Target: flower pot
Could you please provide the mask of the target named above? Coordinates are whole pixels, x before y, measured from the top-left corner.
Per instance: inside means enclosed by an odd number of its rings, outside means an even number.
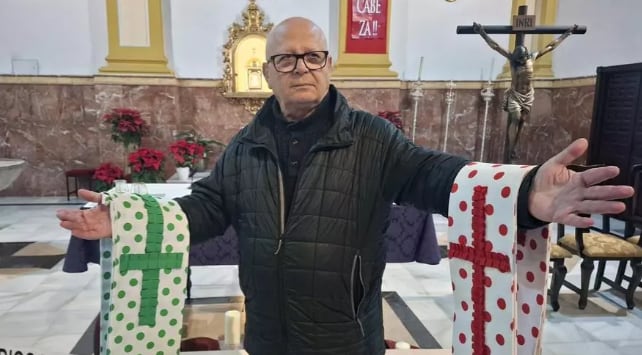
[[[189,180],[190,168],[188,167],[178,167],[176,168],[177,176],[178,180],[182,181],[186,181]]]

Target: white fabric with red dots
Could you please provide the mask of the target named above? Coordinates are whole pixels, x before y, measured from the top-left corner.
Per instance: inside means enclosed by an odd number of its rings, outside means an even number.
[[[542,327],[544,323],[548,272],[548,260],[550,251],[549,226],[526,231],[518,230],[516,215],[519,188],[524,177],[533,167],[527,166],[472,163],[460,170],[451,191],[448,221],[449,257],[455,304],[453,335],[453,353],[457,355],[540,354]]]

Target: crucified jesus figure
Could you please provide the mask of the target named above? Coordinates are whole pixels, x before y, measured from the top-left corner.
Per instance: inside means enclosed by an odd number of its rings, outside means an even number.
[[[533,74],[533,62],[554,49],[575,30],[579,27],[575,25],[550,43],[540,51],[529,53],[527,48],[523,45],[517,45],[512,53],[499,46],[495,41],[488,36],[481,24],[473,23],[473,29],[476,33],[480,34],[490,47],[508,59],[511,67],[511,86],[506,92],[503,108],[508,114],[508,118],[504,154],[504,163],[510,163],[517,158],[515,149],[525,121],[527,120],[534,100],[534,90],[532,82]]]

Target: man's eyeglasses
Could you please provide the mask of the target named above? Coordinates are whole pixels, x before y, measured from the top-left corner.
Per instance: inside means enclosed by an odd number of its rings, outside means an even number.
[[[308,70],[317,70],[323,68],[327,63],[328,51],[312,51],[301,54],[279,54],[271,56],[268,61],[273,63],[274,67],[278,72],[285,73],[289,73],[295,70],[299,59],[301,59]]]

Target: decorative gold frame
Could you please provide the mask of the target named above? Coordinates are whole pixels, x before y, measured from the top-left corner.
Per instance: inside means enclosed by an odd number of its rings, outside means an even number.
[[[254,114],[259,110],[267,97],[271,96],[270,92],[261,91],[255,92],[240,92],[235,89],[235,76],[233,60],[237,46],[246,36],[255,35],[266,37],[268,32],[272,29],[273,23],[264,23],[265,13],[258,6],[255,0],[249,0],[249,4],[242,13],[243,23],[240,24],[236,22],[231,25],[228,30],[228,41],[223,47],[223,61],[224,65],[223,86],[223,95],[243,105],[246,110]]]

